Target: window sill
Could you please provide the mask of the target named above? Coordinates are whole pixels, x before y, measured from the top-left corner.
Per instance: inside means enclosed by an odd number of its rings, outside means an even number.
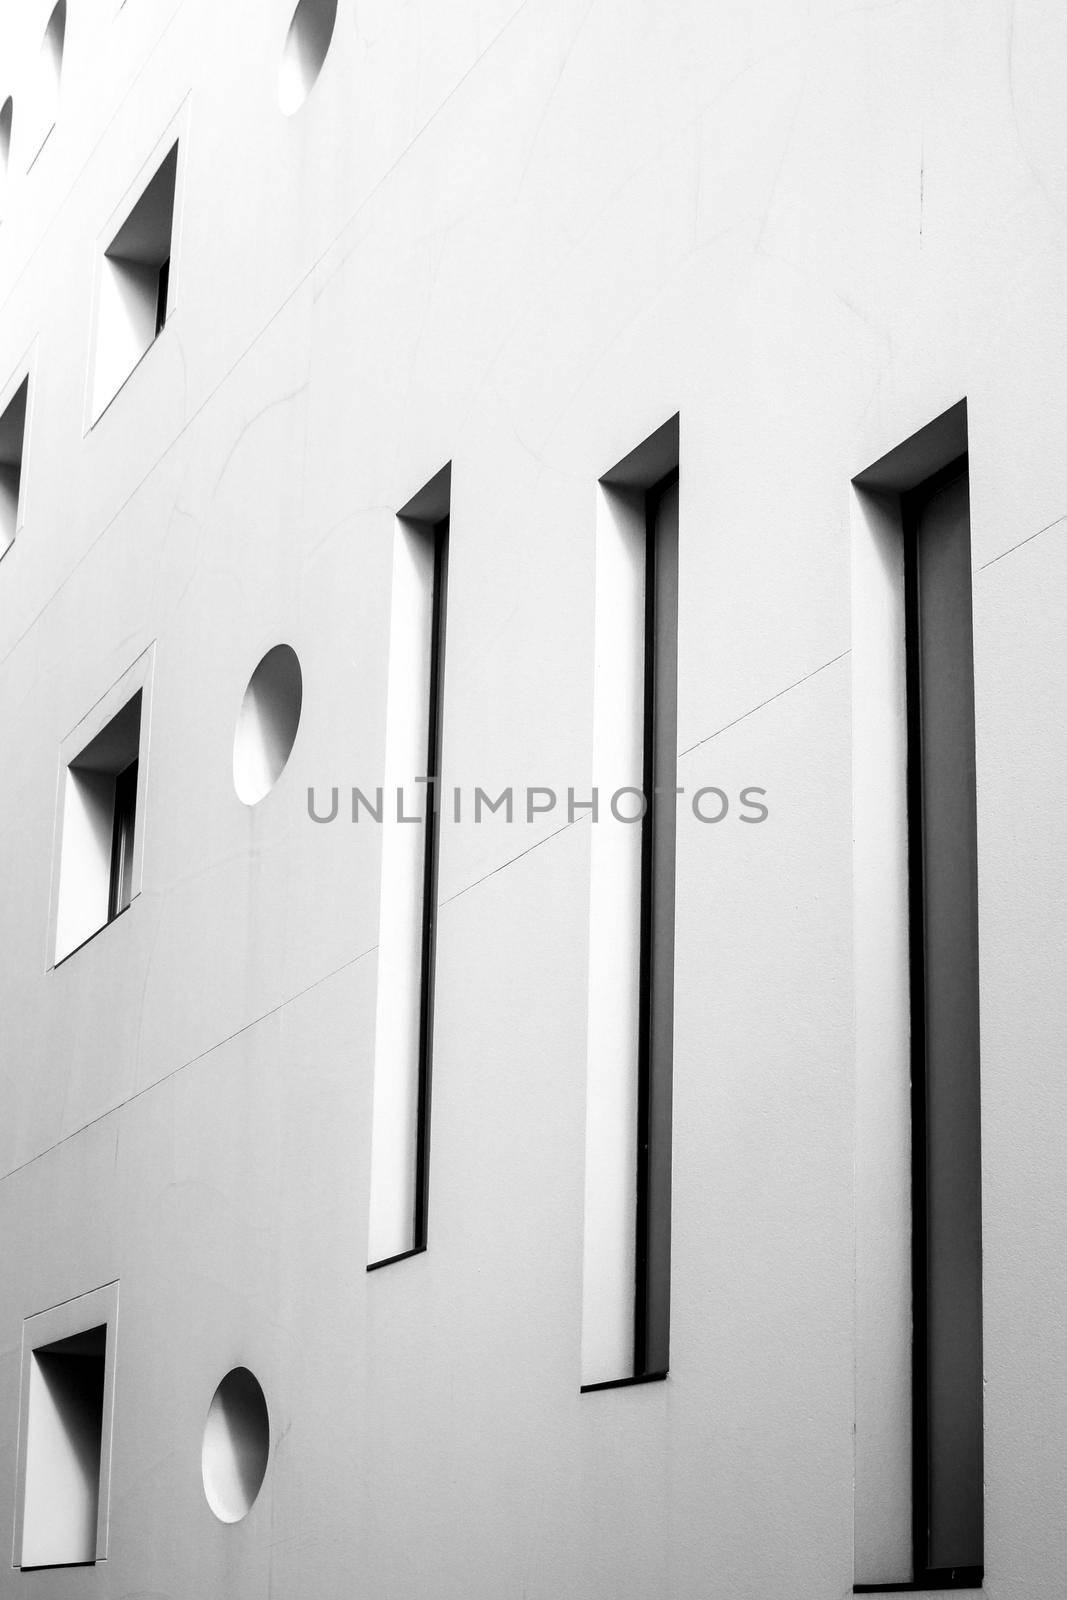
[[[169,324],[170,317],[146,347],[110,397],[92,417],[85,434],[90,434],[103,420],[138,372],[158,343]]]
[[[948,1591],[983,1593],[984,1573],[982,1568],[960,1568],[925,1574],[921,1579],[894,1583],[854,1584],[852,1593],[857,1594],[875,1594],[908,1593],[916,1595],[924,1595]]]
[[[425,1253],[427,1247],[423,1244],[399,1253],[393,1256],[367,1264],[366,1271],[373,1272],[397,1263],[407,1260]]]
[[[51,970],[55,971],[83,949],[127,913],[138,895],[134,895],[129,903],[73,948],[53,963]]]
[[[609,1380],[580,1386],[579,1394],[630,1387],[665,1381],[669,1374],[665,1371],[660,1372],[637,1375],[614,1380]]]

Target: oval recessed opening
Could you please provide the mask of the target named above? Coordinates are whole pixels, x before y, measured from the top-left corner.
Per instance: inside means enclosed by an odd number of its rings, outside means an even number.
[[[260,661],[248,684],[238,718],[233,751],[233,780],[238,797],[247,805],[254,805],[271,790],[286,765],[296,737],[302,705],[302,675],[298,656],[288,644],[281,644],[272,648]]]
[[[42,47],[50,74],[57,88],[60,78],[65,40],[66,12],[66,0],[58,0],[51,14],[46,28]]]
[[[66,14],[66,0],[59,0],[50,16],[42,43],[41,83],[45,111],[53,118],[57,108],[65,42]]]
[[[51,13],[42,39],[29,114],[27,148],[28,171],[32,167],[49,136],[57,118],[64,51],[67,14],[66,0],[58,0]]]
[[[283,52],[278,77],[278,98],[282,112],[290,116],[303,104],[320,73],[332,39],[336,18],[337,0],[299,0],[291,22]]]
[[[244,1366],[230,1371],[220,1382],[209,1407],[204,1429],[202,1449],[202,1473],[205,1495],[212,1511],[221,1522],[234,1523],[246,1516],[258,1495],[266,1472],[270,1438],[269,1418],[264,1393],[256,1377]]]

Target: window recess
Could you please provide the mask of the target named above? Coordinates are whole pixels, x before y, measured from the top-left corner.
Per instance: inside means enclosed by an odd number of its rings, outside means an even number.
[[[67,11],[66,0],[58,0],[50,15],[41,44],[31,96],[31,107],[28,134],[29,155],[26,169],[31,170],[54,128],[58,114],[65,42]]]
[[[29,389],[29,375],[22,380],[0,415],[0,557],[9,549],[22,525],[22,477]]]
[[[62,961],[128,908],[138,887],[140,785],[143,775],[140,754],[142,731],[142,689],[138,688],[103,725],[65,762],[61,790],[61,821],[55,953],[55,963]]]
[[[24,1570],[87,1565],[106,1559],[118,1286],[111,1284],[27,1319],[23,1326],[21,1397],[18,1442],[15,1547],[15,1563]]]
[[[425,1250],[428,1236],[430,1126],[437,922],[437,891],[450,509],[451,467],[446,465],[398,514],[395,533],[384,783],[385,807],[383,826],[368,1271]],[[399,821],[397,794],[402,792],[404,815],[418,823]]]
[[[582,1390],[590,1390],[666,1377],[669,1359],[675,835],[677,764],[678,418],[674,417],[600,480],[598,500],[593,783],[601,798],[601,817],[591,839],[590,989],[583,1301]],[[622,821],[606,803],[623,790],[629,793],[617,811],[638,821]]]
[[[172,283],[172,245],[179,146],[174,143],[103,252],[100,265],[92,407],[93,421],[103,412],[163,330],[170,310]]]
[[[873,874],[875,834],[882,830],[882,860],[895,862],[880,899],[897,907],[897,930],[882,930],[881,957],[895,951],[896,992],[883,1017],[900,1042],[892,1058],[866,1049],[863,1015],[892,976],[864,976],[865,911],[857,897],[858,1009],[858,1283],[856,1592],[979,1587],[983,1571],[981,1184],[977,827],[970,539],[965,409],[962,404],[858,478],[860,538],[880,559],[867,565],[868,620],[879,607],[886,659],[880,710],[871,694],[855,714],[886,717],[887,706],[901,714],[894,761],[880,817],[858,794],[857,839],[861,873]],[[883,1166],[878,1191],[862,1157],[868,1136],[877,1168],[878,1144],[894,1150],[895,1188],[905,1196],[907,1238],[903,1238],[900,1201],[886,1209],[893,1174]],[[855,672],[871,686],[876,674],[868,636]],[[886,1454],[899,1461],[891,1485],[876,1489]],[[892,1101],[897,1109],[876,1128],[874,1112]],[[883,1331],[889,1322],[899,1330],[892,1350]],[[869,908],[875,905],[876,880],[868,875]],[[896,1265],[885,1270],[886,1251],[896,1249]],[[904,1414],[894,1432],[892,1408]],[[882,1460],[869,1448],[878,1437]]]

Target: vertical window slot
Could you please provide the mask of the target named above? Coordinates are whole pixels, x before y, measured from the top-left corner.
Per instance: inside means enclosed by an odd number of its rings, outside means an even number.
[[[666,1376],[669,1361],[671,1130],[673,1016],[678,567],[678,421],[675,417],[601,480],[597,535],[596,663],[593,778],[601,809],[591,842],[590,992],[582,1363],[583,1391]]]
[[[964,402],[856,478],[859,541],[854,555],[854,658],[857,1044],[857,1310],[856,1591],[980,1587],[983,1569],[981,1191],[976,777],[970,538]]]
[[[440,782],[449,542],[450,467],[446,467],[398,514],[394,554],[385,768],[383,788],[382,865],[368,1268],[376,1268],[425,1249],[428,1236],[430,1121],[435,985]]]

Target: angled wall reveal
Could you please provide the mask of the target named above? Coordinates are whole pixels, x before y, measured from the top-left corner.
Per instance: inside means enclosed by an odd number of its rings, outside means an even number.
[[[590,968],[582,1356],[582,1388],[591,1389],[666,1377],[669,1354],[671,1132],[674,935],[679,422],[676,415],[599,481],[597,516],[593,783],[601,798],[601,817],[591,839]]]
[[[981,1181],[975,736],[966,408],[962,402],[854,479],[853,632],[856,1013],[857,1017],[857,1280],[856,1589],[980,1587],[983,1567]]]
[[[439,824],[437,801],[440,781],[451,466],[444,467],[398,514],[395,533],[388,680],[375,1058],[368,1266],[377,1267],[425,1248],[427,1240],[430,1106]],[[396,804],[397,791],[403,791],[405,816],[418,818],[418,826],[399,821]]]

